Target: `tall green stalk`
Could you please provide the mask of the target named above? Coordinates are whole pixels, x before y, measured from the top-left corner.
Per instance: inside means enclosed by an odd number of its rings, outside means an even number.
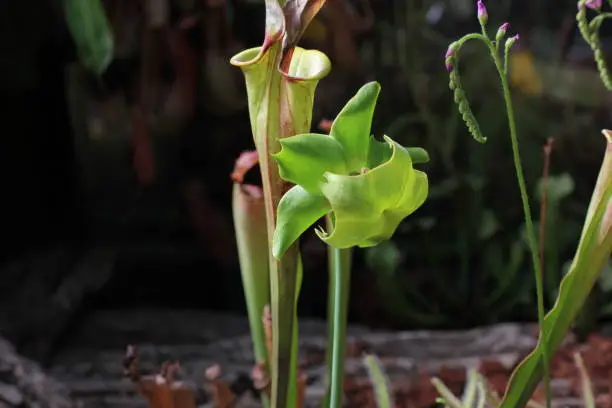
[[[280,199],[291,186],[280,177],[278,167],[271,157],[280,150],[280,140],[310,130],[315,89],[318,83],[330,70],[330,60],[321,52],[302,49],[296,45],[307,26],[324,4],[324,0],[313,0],[306,2],[298,0],[266,0],[266,23],[265,38],[262,46],[246,50],[232,57],[231,63],[242,70],[246,83],[250,120],[256,149],[258,153],[262,178],[268,237],[272,237],[276,229],[276,214]],[[301,277],[300,257],[297,243],[293,242],[281,256],[275,256],[270,252],[270,281],[272,324],[272,357],[270,363],[272,407],[277,408],[293,408],[296,404],[297,332],[296,305]]]
[[[515,170],[520,192],[523,211],[526,224],[528,239],[532,260],[533,271],[536,283],[537,309],[539,325],[541,329],[540,337],[546,340],[547,336],[544,324],[545,310],[543,284],[543,276],[534,225],[532,220],[530,204],[521,162],[514,112],[506,72],[506,67],[503,68],[498,54],[494,48],[494,45],[488,40],[490,49],[494,57],[495,64],[500,76],[508,120]],[[550,374],[548,365],[549,361],[548,351],[545,346],[542,350],[543,362],[544,383],[547,407],[551,406]],[[504,61],[504,66],[508,62]]]
[[[505,36],[509,25],[505,23],[497,31],[495,41],[491,41],[486,31],[486,24],[488,20],[488,13],[482,0],[477,1],[477,15],[483,33],[474,33],[466,35],[450,45],[445,57],[446,68],[450,73],[450,86],[454,93],[454,99],[470,132],[476,140],[482,143],[487,140],[481,132],[478,123],[470,108],[467,98],[461,84],[457,65],[459,61],[459,50],[468,40],[480,40],[487,46],[499,75],[506,109],[515,171],[521,198],[523,213],[526,224],[529,246],[532,258],[532,263],[536,287],[538,318],[539,325],[541,329],[540,335],[543,344],[546,344],[547,334],[544,325],[545,309],[544,302],[543,277],[538,246],[531,214],[530,204],[521,162],[514,111],[507,77],[508,73],[508,55],[513,44],[519,39],[518,35],[509,38],[505,41],[503,62],[500,56],[499,46]],[[547,407],[550,407],[550,380],[548,350],[545,345],[541,350]]]
[[[327,388],[323,407],[337,408],[342,406],[344,375],[344,367],[346,351],[346,334],[348,314],[348,307],[350,288],[350,276],[352,252],[352,248],[342,249],[329,246],[328,251],[329,290],[328,299],[328,346],[326,358],[328,371]],[[326,222],[328,230],[334,229],[331,215],[326,215]]]

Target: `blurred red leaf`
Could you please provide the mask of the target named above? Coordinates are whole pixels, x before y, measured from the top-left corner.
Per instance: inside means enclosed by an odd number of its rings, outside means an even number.
[[[135,107],[132,111],[132,127],[133,149],[133,166],[139,182],[144,185],[151,184],[155,178],[155,164],[148,127],[143,112],[139,107]]]
[[[258,155],[256,151],[243,151],[235,163],[235,166],[231,175],[231,179],[236,183],[241,184],[243,183],[245,174],[251,169],[258,163]]]

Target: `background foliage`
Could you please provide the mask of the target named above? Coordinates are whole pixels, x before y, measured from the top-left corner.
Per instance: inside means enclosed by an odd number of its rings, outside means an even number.
[[[5,172],[8,202],[14,203],[5,216],[8,235],[21,237],[5,248],[7,258],[34,245],[46,245],[59,239],[82,246],[111,245],[119,252],[115,270],[96,298],[96,307],[134,306],[149,303],[173,306],[243,308],[230,212],[231,183],[229,176],[238,153],[252,147],[242,77],[227,61],[237,50],[260,44],[263,29],[263,1],[252,0],[181,0],[128,2],[108,0],[102,2],[114,38],[99,42],[114,58],[101,76],[93,75],[76,60],[84,52],[70,35],[63,2],[45,2],[48,19],[15,4],[5,5],[7,21],[32,21],[17,35],[19,47],[1,35],[8,56],[1,62],[3,88],[14,102],[3,119],[8,137],[3,148],[8,166],[22,171]],[[442,59],[447,46],[458,34],[477,29],[472,0],[340,0],[328,3],[306,34],[302,45],[326,51],[334,65],[333,73],[319,85],[313,123],[334,117],[345,101],[366,81],[380,80],[382,91],[373,129],[374,135],[386,134],[403,144],[425,146],[432,158],[426,169],[431,181],[430,200],[403,224],[393,240],[370,250],[357,252],[351,310],[353,320],[398,327],[455,327],[534,318],[533,281],[529,268],[519,195],[515,182],[502,100],[493,68],[477,45],[462,55],[462,78],[488,144],[472,143],[453,106]],[[537,220],[546,139],[554,138],[547,210],[545,269],[549,302],[572,252],[601,160],[601,127],[609,127],[609,98],[600,83],[589,49],[575,30],[575,1],[563,0],[551,7],[545,2],[507,0],[488,3],[491,18],[505,16],[522,38],[512,58],[511,74],[524,166]],[[325,314],[325,249],[310,232],[303,244],[307,260],[301,314]],[[612,271],[604,272],[585,323],[612,314]],[[106,63],[105,54],[89,53],[89,64]],[[46,64],[35,62],[45,54]],[[43,166],[41,158],[54,164]]]

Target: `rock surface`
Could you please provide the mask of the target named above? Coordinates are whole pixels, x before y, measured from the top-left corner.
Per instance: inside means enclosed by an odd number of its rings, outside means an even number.
[[[0,337],[0,408],[72,408],[76,406],[70,398],[65,387],[45,374],[37,364],[26,358],[19,356],[9,342]]]
[[[253,359],[246,318],[221,314],[193,311],[143,309],[132,311],[110,311],[95,313],[57,356],[48,374],[56,380],[44,374],[37,364],[18,355],[10,343],[0,338],[0,408],[147,408],[147,403],[130,381],[125,378],[122,364],[127,344],[136,344],[140,351],[140,371],[145,374],[156,374],[164,361],[179,360],[181,369],[179,379],[196,391],[199,408],[210,407],[211,384],[204,379],[206,368],[219,364],[223,373],[222,379],[232,386],[243,390],[237,408],[256,407],[258,402],[249,391]],[[370,383],[361,359],[365,353],[375,354],[383,365],[397,398],[405,402],[397,406],[429,407],[437,395],[429,382],[432,376],[440,377],[454,392],[460,392],[467,368],[478,368],[485,371],[493,387],[496,374],[502,385],[507,379],[508,370],[536,344],[534,325],[503,324],[464,331],[375,332],[359,326],[349,326],[345,386],[347,407],[372,408]],[[317,407],[323,395],[325,383],[325,322],[302,319],[300,323],[300,360],[308,378],[305,407]],[[560,378],[553,381],[554,406],[562,407],[582,407],[571,380]]]
[[[247,320],[243,317],[194,311],[140,310],[130,312],[112,311],[99,313],[88,319],[88,323],[57,358],[51,373],[71,389],[73,398],[87,407],[144,408],[146,403],[129,381],[123,378],[122,363],[127,343],[139,346],[143,373],[156,373],[164,360],[178,360],[181,365],[181,378],[197,390],[211,391],[204,379],[205,369],[218,363],[225,374],[224,379],[235,384],[248,377],[253,363]],[[442,370],[458,370],[463,374],[468,367],[478,367],[484,360],[493,361],[504,367],[512,367],[535,343],[533,326],[505,324],[466,331],[373,332],[364,327],[349,326],[349,356],[346,367],[347,377],[356,390],[369,382],[362,361],[363,352],[375,353],[382,362],[391,381],[397,389],[414,389],[420,387],[421,373],[426,372],[435,375]],[[324,392],[325,374],[325,322],[300,319],[301,360],[308,377],[307,406],[316,406]],[[253,400],[247,392],[238,407],[253,406]],[[200,405],[207,406],[206,398],[201,398]],[[358,402],[349,406],[364,408]]]
[[[95,248],[82,252],[62,246],[26,252],[1,267],[0,272],[3,279],[0,289],[0,333],[15,345],[21,353],[38,361],[44,361],[52,354],[55,342],[62,334],[80,308],[82,301],[88,294],[96,292],[110,277],[114,261],[114,251],[106,248]]]

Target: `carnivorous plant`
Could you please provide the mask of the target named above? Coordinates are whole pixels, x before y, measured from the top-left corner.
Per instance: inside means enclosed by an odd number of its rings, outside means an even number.
[[[364,85],[347,104],[334,121],[329,135],[310,133],[314,93],[317,83],[330,71],[330,62],[323,53],[298,47],[297,43],[308,24],[323,5],[324,0],[266,0],[266,30],[263,46],[243,51],[232,58],[230,63],[241,68],[245,76],[251,124],[262,177],[268,239],[272,238],[269,261],[272,322],[272,345],[266,365],[271,376],[271,406],[275,408],[297,407],[297,328],[296,305],[301,279],[301,262],[297,241],[304,231],[322,217],[327,219],[327,229],[317,228],[318,236],[330,246],[331,286],[329,296],[331,348],[329,362],[329,388],[324,405],[336,408],[341,406],[350,253],[345,250],[354,246],[372,246],[390,237],[403,219],[422,205],[427,195],[428,183],[426,174],[413,168],[413,164],[428,161],[427,153],[421,148],[407,149],[385,136],[383,143],[371,137],[370,128],[380,85],[375,82]],[[251,323],[261,317],[262,311],[249,307]],[[246,290],[256,290],[249,279],[243,274]],[[264,298],[247,294],[247,298]],[[241,258],[241,268],[247,261]]]

